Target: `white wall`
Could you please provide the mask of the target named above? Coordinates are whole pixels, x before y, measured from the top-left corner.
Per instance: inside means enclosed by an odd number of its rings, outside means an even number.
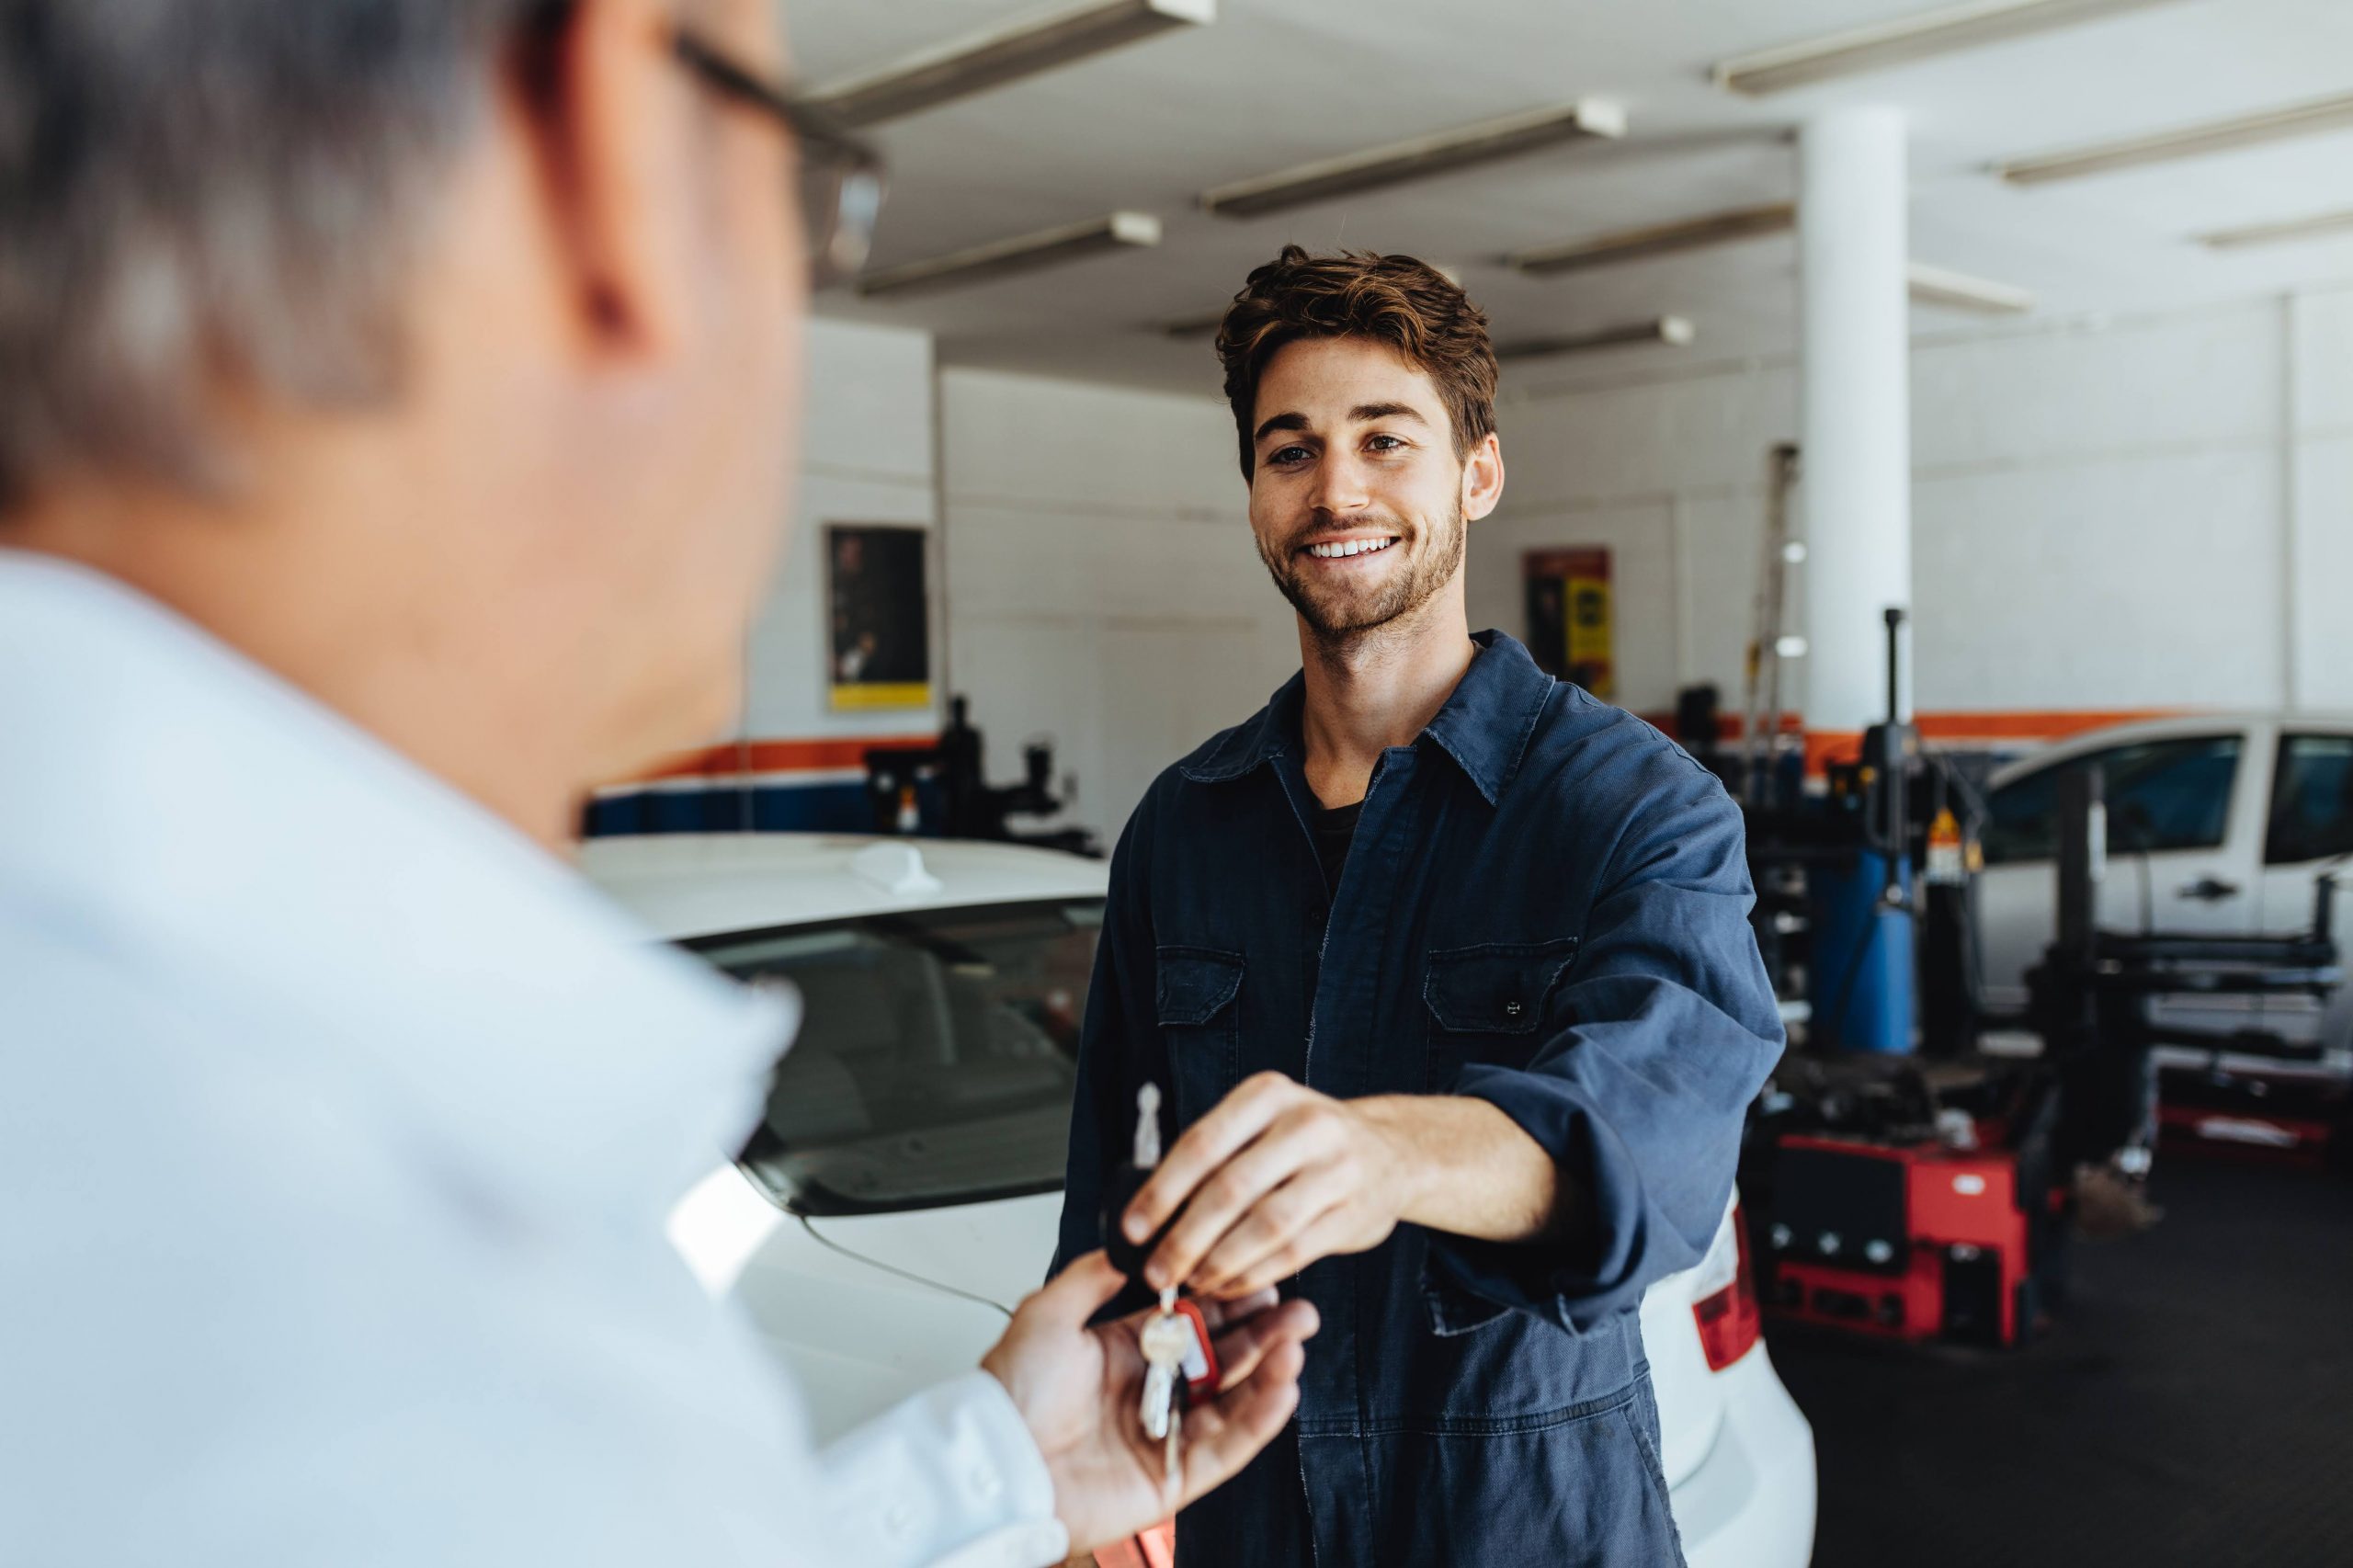
[[[881,523],[933,526],[936,513],[932,344],[924,332],[819,320],[810,323],[805,430],[793,536],[751,641],[744,733],[755,739],[931,734],[940,722],[937,711],[833,712],[828,706],[823,532],[827,523]],[[934,672],[939,667],[939,563],[936,547],[930,563]]]
[[[1923,713],[2159,709],[2205,705],[2353,707],[2353,290],[2102,324],[2036,324],[1920,340],[1914,358],[1916,703]],[[1247,716],[1298,664],[1293,623],[1251,551],[1230,420],[1222,403],[965,370],[941,374],[950,661],[1008,775],[1025,736],[1051,733],[1084,790],[1073,819],[1114,834],[1154,772],[1215,730]],[[1620,702],[1643,712],[1671,711],[1679,687],[1711,679],[1737,711],[1765,515],[1768,449],[1797,436],[1798,371],[1788,359],[1687,368],[1622,359],[1610,382],[1512,366],[1500,415],[1509,478],[1504,506],[1472,530],[1467,580],[1472,625],[1523,631],[1518,557],[1528,548],[1600,543],[1614,552]],[[1797,571],[1790,622],[1802,625],[1802,568]]]
[[[1066,819],[1113,839],[1154,775],[1211,734],[1249,717],[1299,665],[1292,615],[1270,585],[1250,540],[1231,419],[1222,403],[970,370],[945,370],[940,377],[950,674],[955,689],[972,696],[974,720],[989,736],[992,778],[1010,778],[1025,739],[1052,736],[1059,770],[1075,775],[1080,791]]]
[[[1915,594],[1917,706],[1924,711],[2167,708],[2201,705],[2353,705],[2353,619],[2341,611],[2353,573],[2353,290],[2099,324],[2040,324],[1919,340],[1914,353]],[[1796,438],[1797,369],[1779,360],[1649,372],[1611,384],[1510,376],[1500,417],[1512,478],[1471,582],[1473,617],[1512,624],[1518,550],[1538,545],[1607,543],[1619,552],[1620,700],[1640,710],[1667,709],[1679,686],[1711,679],[1737,705],[1766,504],[1765,453],[1773,441]]]

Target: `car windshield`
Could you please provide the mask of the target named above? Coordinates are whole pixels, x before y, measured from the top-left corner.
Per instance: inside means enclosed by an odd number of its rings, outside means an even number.
[[[872,1212],[1051,1190],[1063,1181],[1080,1026],[1103,911],[1100,900],[1070,900],[905,914],[699,939],[688,946],[723,971],[755,984],[781,978],[799,989],[805,1009],[799,1037],[772,1076],[764,1120],[740,1157],[744,1168],[779,1200],[806,1213]]]

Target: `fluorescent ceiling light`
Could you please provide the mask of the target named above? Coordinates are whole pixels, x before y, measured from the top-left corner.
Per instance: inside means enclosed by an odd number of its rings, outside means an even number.
[[[944,256],[870,273],[858,281],[858,292],[865,297],[901,296],[980,282],[1120,249],[1157,245],[1163,230],[1158,217],[1142,212],[1118,211],[1102,218],[973,247]]]
[[[1495,351],[1498,359],[1516,359],[1588,352],[1631,346],[1654,345],[1679,347],[1690,345],[1697,336],[1692,323],[1683,316],[1668,315],[1581,335],[1524,340],[1499,346]]]
[[[1830,79],[1881,70],[1924,59],[2001,42],[2165,4],[2172,0],[1972,0],[1815,40],[1753,53],[1718,63],[1711,74],[1718,86],[1750,96],[1764,96]]]
[[[1581,100],[1575,104],[1548,108],[1412,140],[1368,152],[1313,163],[1268,176],[1219,187],[1200,195],[1203,209],[1222,217],[1252,217],[1367,189],[1406,182],[1569,142],[1615,140],[1624,135],[1626,119],[1617,105],[1602,100]]]
[[[2179,130],[1999,164],[1992,170],[2011,184],[2034,185],[2198,156],[2291,138],[2353,128],[2353,94]]]
[[[2212,232],[2199,236],[2201,243],[2213,249],[2227,250],[2276,244],[2321,239],[2344,234],[2353,234],[2353,209],[2284,222]]]
[[[2035,295],[2027,290],[1914,261],[1908,267],[1908,290],[1913,303],[1998,314],[2018,314],[2031,312],[2036,302]]]
[[[864,126],[909,115],[1099,54],[1171,29],[1209,24],[1216,18],[1216,0],[1100,0],[1095,4],[1021,19],[925,51],[893,65],[823,85],[812,95],[818,104],[847,123]]]
[[[1755,236],[1786,232],[1795,224],[1795,205],[1781,203],[1712,214],[1699,218],[1616,233],[1506,256],[1506,264],[1529,276],[1555,276],[1608,265],[1698,249]]]

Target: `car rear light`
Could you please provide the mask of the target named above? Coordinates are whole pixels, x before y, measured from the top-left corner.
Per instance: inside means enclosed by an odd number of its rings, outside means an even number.
[[[1711,1371],[1722,1371],[1742,1358],[1761,1338],[1761,1314],[1754,1283],[1745,1221],[1735,1203],[1700,1269],[1699,1290],[1709,1292],[1694,1301],[1693,1310],[1702,1346]]]

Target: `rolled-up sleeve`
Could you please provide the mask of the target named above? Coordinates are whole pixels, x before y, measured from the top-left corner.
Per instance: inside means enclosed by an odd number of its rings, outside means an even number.
[[[1454,1092],[1493,1103],[1556,1159],[1584,1218],[1563,1243],[1502,1244],[1432,1233],[1428,1256],[1437,1279],[1579,1333],[1638,1301],[1649,1283],[1697,1265],[1706,1255],[1730,1197],[1745,1111],[1780,1054],[1785,1038],[1748,918],[1754,902],[1740,813],[1715,779],[1678,755],[1661,787],[1646,790],[1612,851],[1572,967],[1544,1004],[1545,1040],[1524,1067],[1473,1064],[1461,1073]]]

